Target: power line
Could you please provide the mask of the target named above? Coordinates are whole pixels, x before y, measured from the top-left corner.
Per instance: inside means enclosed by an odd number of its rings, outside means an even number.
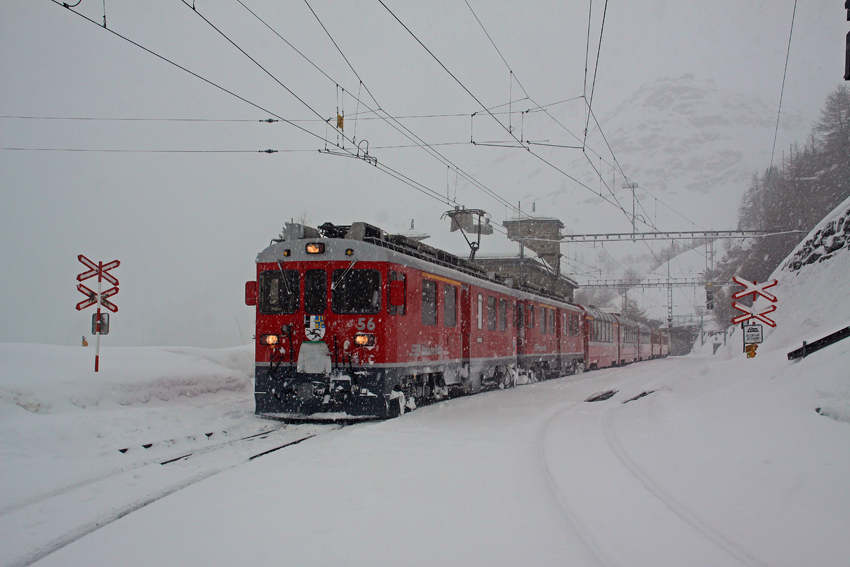
[[[318,139],[327,143],[326,139],[319,135],[274,113],[222,86],[157,53],[146,47],[117,32],[112,29],[104,27],[94,20],[80,13],[70,9],[67,5],[57,0],[50,0],[55,4],[59,6],[64,7],[74,14],[82,18],[127,42],[173,66],[234,97],[282,121],[287,123],[300,130]]]
[[[522,147],[535,157],[579,185],[596,194],[591,188],[566,172],[562,169],[533,151],[527,144],[516,138],[514,134],[486,108],[483,104],[436,56],[386,5],[382,0],[377,0],[392,16],[439,65],[496,121],[508,134],[512,138]],[[628,214],[620,204],[614,202],[600,194],[596,195],[623,211],[628,219]]]
[[[773,164],[775,151],[778,135],[778,131],[781,113],[782,99],[783,99],[785,82],[786,81],[788,64],[790,53],[791,42],[793,34],[793,29],[796,12],[797,0],[795,0],[793,9],[787,49],[781,89],[780,94],[775,131],[772,150],[771,154],[770,165],[768,169],[767,177],[765,184],[767,185],[769,181]]]
[[[276,82],[318,117],[322,118],[319,113],[269,71],[201,13],[193,6],[182,0],[184,4],[200,17],[234,47],[238,50]],[[387,166],[382,164],[379,166],[377,160],[373,161],[366,159],[380,170],[403,182],[413,188],[441,202],[449,200],[443,198],[441,194]],[[337,144],[332,144],[350,157],[365,159],[367,154],[361,156],[359,148],[356,153],[351,150],[347,150]],[[353,146],[357,146],[356,142],[339,130],[339,134],[344,140],[348,140]],[[327,151],[324,153],[333,153]]]
[[[390,14],[428,53],[481,107],[512,137],[521,145],[523,145],[502,122],[497,119],[487,108],[435,55],[389,8],[384,4],[383,0],[377,0]]]
[[[258,109],[319,139],[327,144],[335,145],[321,136],[293,123],[239,95],[213,82],[130,39],[108,28],[104,28],[112,34],[172,65],[213,86]],[[397,179],[419,191],[438,200],[443,200],[438,193],[385,166],[378,168]],[[82,14],[71,10],[75,14],[101,28],[100,24]],[[348,150],[334,146],[353,157],[358,157],[358,155]],[[56,0],[50,0],[59,6],[68,7]]]
[[[601,25],[594,72],[591,89],[590,98],[588,102],[588,117],[586,122],[584,135],[586,141],[588,127],[595,87],[601,51],[601,46],[604,29],[604,27],[607,11],[608,0],[606,0],[604,7],[602,21]]]
[[[586,91],[584,96],[575,98],[584,98],[587,109],[587,116],[588,122],[592,118],[603,139],[614,162],[614,165],[607,163],[603,156],[586,145],[586,137],[587,129],[585,129],[585,138],[583,141],[540,105],[535,111],[542,111],[557,124],[578,141],[582,143],[581,149],[588,149],[608,165],[619,171],[623,178],[628,180],[628,177],[619,163],[614,152],[598,121],[586,96]],[[528,93],[487,30],[467,0],[464,1],[492,45],[526,96],[532,103],[537,104]],[[608,190],[616,202],[615,205],[629,218],[628,213],[616,197],[614,192],[598,169],[594,165],[588,156],[586,156],[591,166],[594,170],[602,183]],[[587,75],[587,56],[589,52],[589,46],[592,6],[592,1],[589,6],[588,41],[585,65],[585,90]],[[695,226],[700,226],[689,219],[666,204],[662,202],[663,205]],[[656,224],[647,220],[649,215],[640,203],[641,208],[647,216],[643,223],[658,231]],[[607,14],[607,0],[603,17],[602,29],[600,33],[599,49],[601,50],[601,39],[604,28],[605,14]],[[598,69],[599,53],[598,51],[594,76],[594,90],[596,74]],[[564,148],[577,149],[580,147],[563,145]],[[659,199],[644,189],[645,193],[659,201]],[[530,145],[550,145],[531,142],[526,142]],[[654,253],[650,248],[650,253]],[[591,93],[591,102],[593,96]]]
[[[511,78],[516,78],[517,83],[520,87],[525,95],[532,103],[537,104],[529,94],[515,74],[513,70],[481,21],[467,0],[465,0],[467,6],[475,19],[481,28],[511,74]],[[560,122],[556,119],[546,110],[538,106],[542,111],[564,129],[578,140],[582,142],[582,146],[573,146],[535,143],[527,141],[529,152],[531,145],[549,146],[556,147],[561,147],[573,149],[580,149],[584,150],[586,146],[586,134],[587,130],[585,127],[585,139],[581,140]],[[600,180],[608,190],[612,197],[613,201],[603,197],[600,192],[598,195],[611,204],[620,209],[627,218],[629,218],[628,213],[619,201],[612,188],[608,186],[607,182],[593,164],[585,153],[585,155]],[[625,176],[617,161],[612,148],[603,135],[607,146],[618,168],[625,178]],[[590,188],[574,179],[572,176],[566,176],[588,189],[592,191]],[[554,166],[536,154],[534,155],[552,167]],[[588,104],[588,121],[592,111]],[[556,167],[555,169],[564,173],[563,171]],[[583,97],[586,103],[587,103],[586,97]],[[597,127],[601,130],[597,121]],[[606,13],[607,11],[607,0],[606,1]],[[601,34],[600,36],[600,47],[601,45]],[[594,86],[595,84],[595,74],[594,76]],[[598,54],[597,56],[597,64],[598,62]],[[604,27],[604,18],[603,25]]]
[[[365,89],[377,107],[376,114],[380,111],[384,116],[378,115],[383,120],[401,134],[419,146],[434,158],[463,176],[463,178],[499,202],[513,208],[512,204],[507,201],[494,191],[463,170],[439,152],[433,149],[433,145],[426,142],[385,110],[381,106],[374,95],[370,90],[351,63],[307,0],[304,1],[328,37],[359,81],[361,86]],[[456,205],[458,201],[446,198],[447,203]],[[517,213],[521,215],[522,211],[517,208]]]
[[[0,115],[0,118],[5,119],[37,120],[54,121],[104,121],[151,122],[198,122],[202,123],[207,122],[236,123],[274,123],[280,121],[277,119],[216,119],[192,118],[119,118],[97,117],[68,117],[46,116],[28,116],[6,115]]]
[[[226,153],[233,154],[256,153],[267,153],[265,154],[296,152],[316,152],[315,149],[307,150],[299,149],[277,150],[273,149],[259,150],[153,150],[131,149],[101,148],[39,148],[17,147],[0,147],[0,150],[7,151],[61,152],[83,152],[106,153],[159,153],[163,154],[172,153],[208,153],[221,154]]]

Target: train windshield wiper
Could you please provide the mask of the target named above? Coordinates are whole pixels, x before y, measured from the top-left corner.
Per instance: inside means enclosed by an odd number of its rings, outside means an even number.
[[[286,289],[288,295],[292,297],[292,292],[289,287],[285,272],[285,271],[280,260],[278,260],[277,263],[280,269],[281,278]]]
[[[340,277],[332,284],[331,291],[334,291],[338,284],[342,282],[349,273],[358,260],[354,260]]]

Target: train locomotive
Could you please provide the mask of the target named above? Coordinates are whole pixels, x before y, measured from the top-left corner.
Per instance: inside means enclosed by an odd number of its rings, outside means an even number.
[[[516,285],[485,271],[480,265],[401,235],[392,235],[363,222],[346,225],[326,224],[316,228],[287,222],[282,235],[256,256],[257,277],[245,286],[245,303],[256,308],[255,410],[258,415],[280,419],[376,419],[397,416],[421,403],[593,369],[666,356],[670,347],[666,334],[620,316],[570,302],[539,289]]]

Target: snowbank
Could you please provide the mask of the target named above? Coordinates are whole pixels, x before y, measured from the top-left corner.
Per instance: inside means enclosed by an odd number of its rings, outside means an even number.
[[[101,348],[99,373],[93,372],[94,348],[25,344],[0,344],[0,359],[3,363],[0,379],[0,412],[9,411],[8,405],[12,404],[34,413],[54,413],[99,408],[165,403],[221,392],[243,392],[250,389],[253,370],[253,355],[251,346],[223,349],[173,348],[148,347],[140,348]]]

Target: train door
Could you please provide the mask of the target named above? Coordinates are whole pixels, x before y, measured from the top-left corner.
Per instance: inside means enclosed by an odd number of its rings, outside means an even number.
[[[471,350],[472,300],[472,296],[469,285],[461,285],[460,308],[461,350],[461,362],[463,367],[468,369],[471,355]]]
[[[591,366],[590,355],[590,327],[591,323],[587,311],[583,306],[579,306],[581,310],[579,317],[579,333],[582,338],[582,350],[585,368],[589,370]]]
[[[518,366],[523,367],[525,366],[525,362],[524,357],[526,349],[526,327],[525,318],[526,307],[525,303],[518,300],[516,303],[516,309],[514,317],[514,321],[516,333],[516,353]]]
[[[557,307],[554,311],[554,318],[553,322],[555,330],[556,343],[557,367],[558,371],[557,376],[562,376],[566,374],[566,366],[564,363],[562,356],[563,349],[562,344],[565,319],[563,310]]]
[[[615,344],[614,352],[615,350],[614,360],[612,364],[614,367],[624,363],[623,338],[622,334],[625,330],[625,323],[621,324],[619,318],[615,316],[612,316],[613,321],[611,324],[613,327],[612,338]]]

